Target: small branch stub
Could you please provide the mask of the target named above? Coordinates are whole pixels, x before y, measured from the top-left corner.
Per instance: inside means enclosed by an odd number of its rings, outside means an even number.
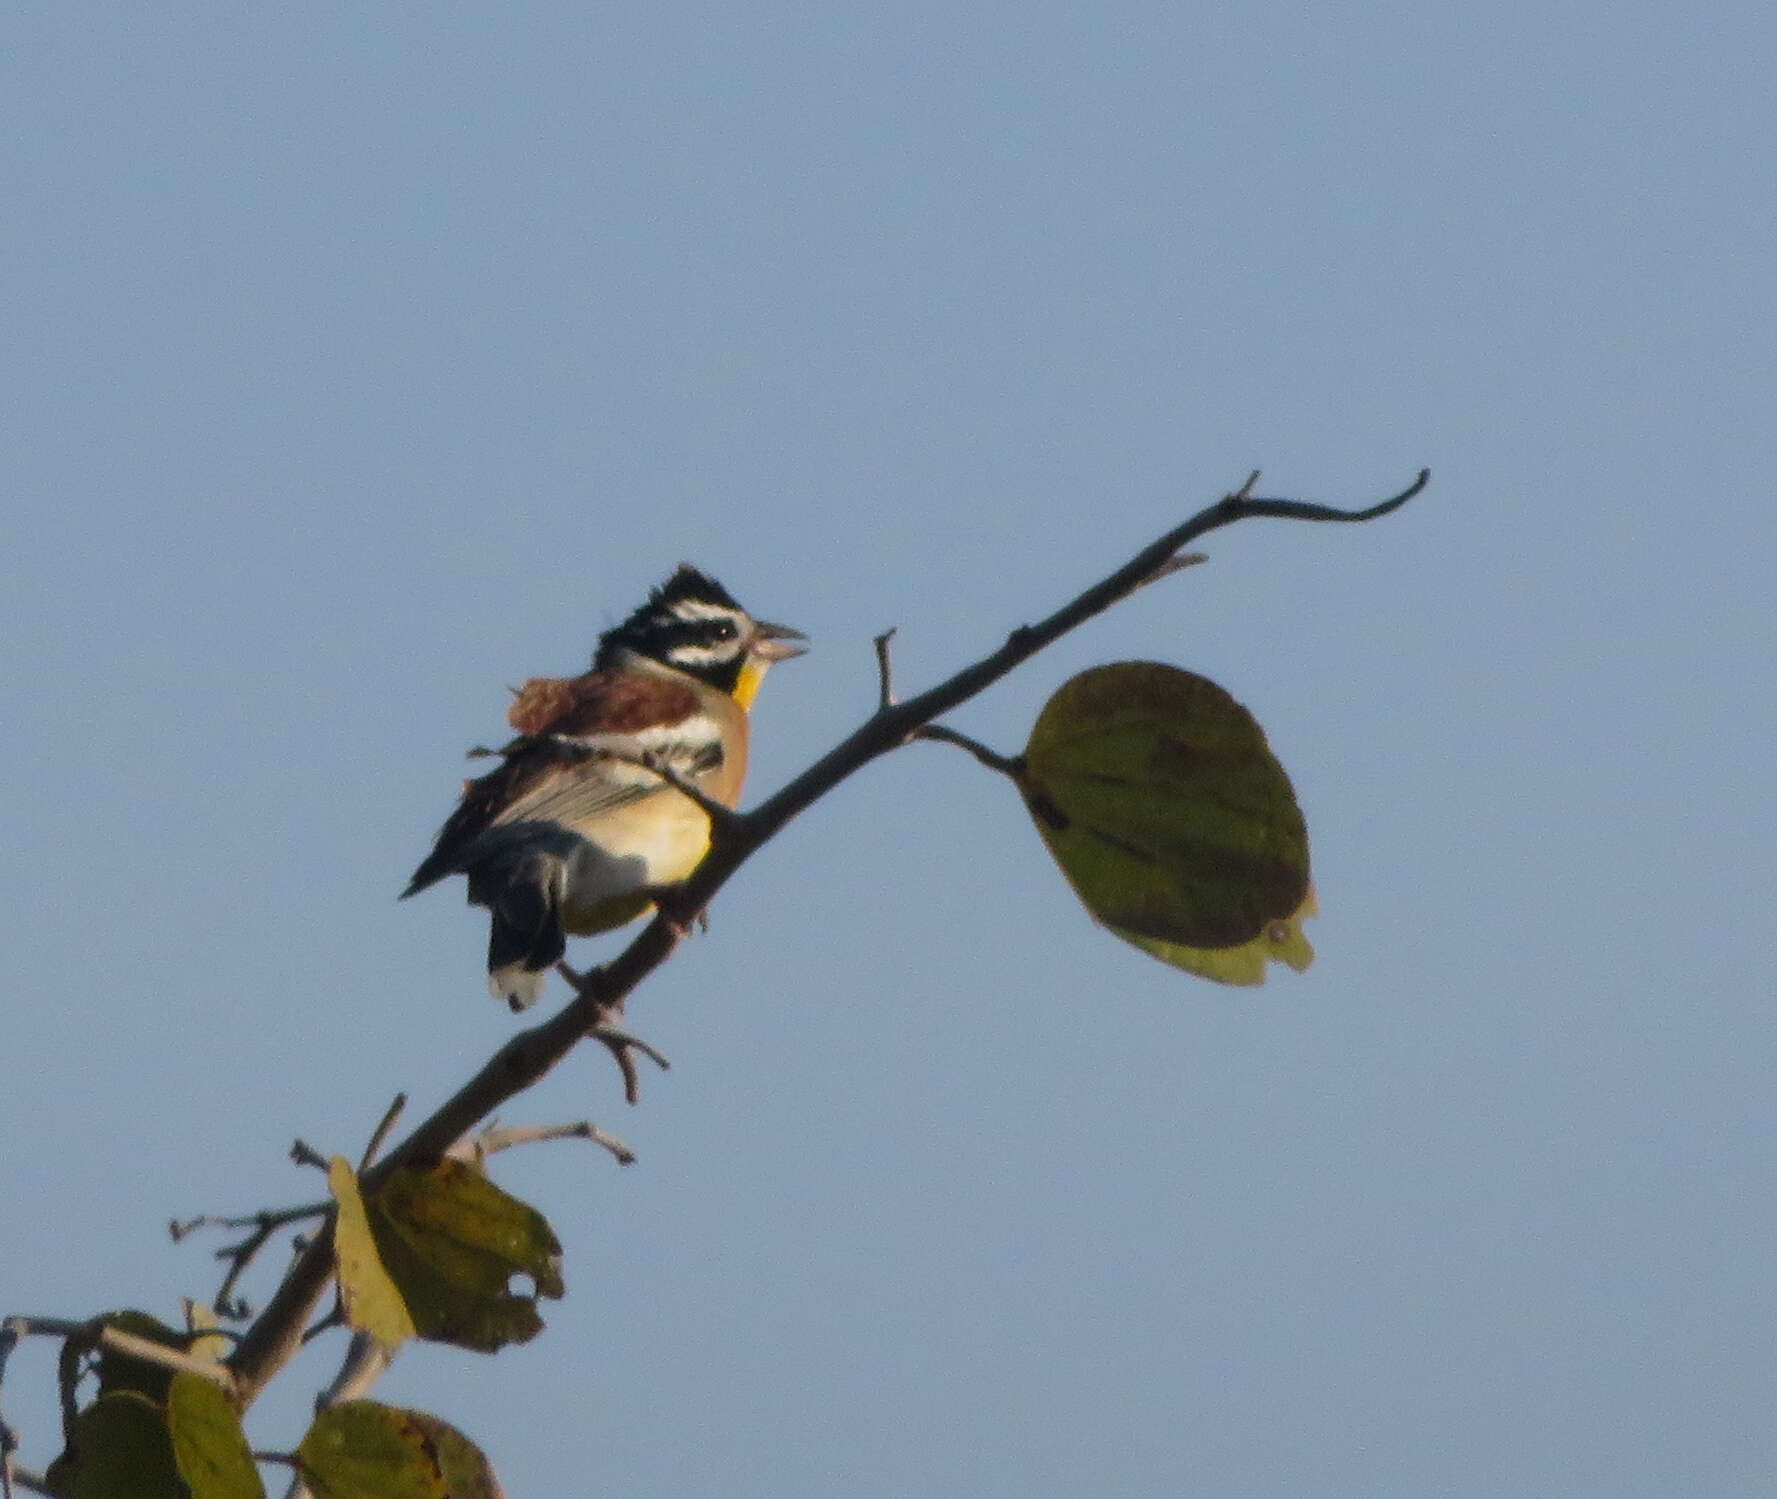
[[[897,627],[892,627],[874,637],[873,642],[877,661],[879,685],[878,712],[886,712],[896,704],[893,680],[893,669],[891,643],[897,632]]]

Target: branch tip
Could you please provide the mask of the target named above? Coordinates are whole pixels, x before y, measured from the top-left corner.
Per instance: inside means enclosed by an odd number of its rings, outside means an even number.
[[[299,1166],[316,1168],[325,1172],[328,1168],[328,1160],[299,1137],[292,1144],[289,1154],[292,1161]]]
[[[873,641],[878,665],[879,687],[878,711],[885,711],[894,706],[896,699],[893,684],[893,672],[891,643],[899,627],[892,626],[875,636]]]
[[[524,1145],[562,1139],[584,1139],[608,1152],[621,1165],[634,1164],[636,1153],[627,1143],[603,1130],[588,1120],[552,1125],[516,1127],[499,1127],[491,1123],[480,1131],[459,1141],[449,1154],[479,1163],[498,1152]]]
[[[368,1169],[375,1159],[407,1104],[407,1095],[400,1091],[395,1096],[376,1127],[366,1145],[358,1169],[360,1173]]]

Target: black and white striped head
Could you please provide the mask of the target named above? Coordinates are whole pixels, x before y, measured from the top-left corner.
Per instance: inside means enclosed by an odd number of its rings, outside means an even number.
[[[647,601],[618,626],[602,635],[594,662],[595,669],[612,668],[638,656],[696,678],[736,697],[745,706],[749,706],[766,669],[774,662],[804,653],[802,632],[751,617],[715,579],[688,564],[681,564],[669,579],[651,592]]]

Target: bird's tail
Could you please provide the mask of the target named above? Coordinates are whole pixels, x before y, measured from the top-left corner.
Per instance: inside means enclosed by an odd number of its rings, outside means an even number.
[[[558,859],[535,852],[519,866],[470,875],[470,900],[489,908],[492,916],[488,950],[489,989],[495,998],[505,1001],[514,1011],[523,1011],[540,997],[550,969],[565,955],[565,938],[560,917],[558,888],[561,874]]]

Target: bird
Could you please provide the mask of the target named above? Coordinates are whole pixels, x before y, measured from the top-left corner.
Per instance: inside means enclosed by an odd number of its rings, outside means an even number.
[[[469,903],[489,909],[488,986],[493,996],[520,1012],[540,998],[550,969],[564,958],[567,937],[615,930],[642,915],[695,869],[710,845],[710,815],[644,761],[662,766],[728,808],[737,805],[747,768],[750,709],[770,665],[805,653],[803,632],[752,617],[712,576],[685,562],[620,624],[601,635],[589,671],[571,678],[532,678],[516,689],[506,719],[518,736],[496,752],[501,765],[464,785],[462,798],[401,895],[404,900],[457,873],[467,875]]]

